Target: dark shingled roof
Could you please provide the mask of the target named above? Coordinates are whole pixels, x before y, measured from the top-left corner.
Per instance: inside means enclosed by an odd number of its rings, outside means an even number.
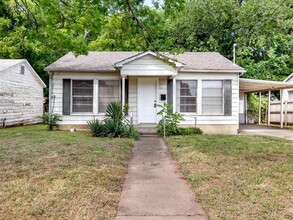
[[[47,71],[75,71],[82,72],[89,71],[87,72],[104,71],[115,71],[114,64],[120,61],[139,54],[142,52],[89,52],[88,55],[82,55],[76,56],[70,52],[53,63],[44,69]],[[202,70],[207,71],[214,71],[212,70],[221,71],[225,71],[244,72],[244,69],[237,65],[232,62],[220,54],[216,52],[185,52],[185,53],[176,55],[165,53],[163,54],[173,59],[175,59],[179,62],[184,63],[183,68],[179,71],[189,71],[194,70],[198,71]]]

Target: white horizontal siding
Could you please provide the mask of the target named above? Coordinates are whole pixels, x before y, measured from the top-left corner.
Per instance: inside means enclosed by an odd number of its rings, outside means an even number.
[[[182,124],[188,125],[193,125],[195,116],[197,119],[197,124],[207,125],[212,124],[219,125],[217,124],[238,125],[239,109],[239,87],[237,74],[231,73],[224,74],[222,73],[179,73],[176,78],[178,80],[199,80],[197,81],[206,80],[232,80],[232,116],[216,115],[207,115],[197,114],[189,115],[185,114],[185,120]],[[118,73],[99,74],[87,73],[59,73],[54,75],[53,86],[54,84],[53,94],[55,97],[54,112],[62,114],[62,89],[63,79],[90,79],[95,80],[104,79],[120,79],[120,74]],[[129,84],[129,95],[128,99],[129,109],[129,115],[133,115],[133,123],[137,125],[138,116],[137,107],[138,99],[137,90],[138,92],[137,83],[137,76],[128,76]],[[86,124],[86,121],[94,118],[103,119],[103,115],[92,114],[90,115],[77,115],[63,116],[63,120],[59,124]],[[160,76],[158,86],[158,98],[157,103],[163,104],[160,100],[160,94],[167,94],[167,81],[168,77]],[[146,63],[152,65],[155,63],[159,65],[168,65],[157,60],[148,59],[144,56],[144,60],[137,60],[125,65],[142,65]],[[132,66],[130,69],[135,70]],[[141,72],[141,69],[136,70]],[[201,106],[201,103],[197,104]]]
[[[163,104],[163,101],[160,100],[160,95],[162,94],[166,94],[167,96],[167,82],[168,78],[166,77],[160,77],[159,80],[158,98],[157,103],[162,104]]]
[[[133,61],[126,64],[121,68],[121,75],[136,76],[154,76],[175,75],[176,73],[176,69],[167,63],[151,55],[147,55],[145,56]]]
[[[129,77],[129,98],[128,102],[129,106],[129,116],[132,116],[133,118],[133,123],[136,124],[137,124],[138,117],[137,110],[137,78],[135,77]]]
[[[58,124],[63,125],[86,125],[88,121],[90,121],[96,119],[101,120],[105,119],[105,115],[65,115],[63,116],[62,117],[62,121],[58,122]]]
[[[0,82],[0,121],[5,118],[7,125],[12,125],[22,123],[26,124],[39,122],[41,121],[39,117],[43,115],[43,88],[34,73],[32,73],[26,65],[22,63],[6,70],[1,73]],[[20,74],[21,65],[25,65],[25,70],[24,74]]]
[[[195,80],[199,81],[198,85],[202,85],[203,80],[232,80],[232,112],[231,116],[217,115],[205,115],[200,112],[197,114],[184,114],[184,121],[180,123],[186,125],[188,124],[193,125],[195,122],[194,116],[197,118],[197,124],[207,125],[208,124],[223,124],[230,125],[234,124],[237,125],[239,116],[239,91],[238,74],[234,73],[178,73],[175,80]],[[202,105],[200,96],[198,98],[198,105]],[[197,108],[201,111],[201,107]],[[198,89],[201,90],[200,86]],[[201,94],[201,92],[198,93]]]
[[[52,94],[55,98],[52,101],[53,112],[62,115],[63,103],[63,79],[84,80],[94,80],[94,94],[93,101],[97,100],[98,94],[96,90],[98,82],[98,80],[120,80],[120,74],[115,72],[101,73],[75,73],[63,72],[54,73],[51,87],[53,86]],[[62,121],[57,123],[62,125],[69,124],[86,124],[87,121],[96,118],[102,120],[105,116],[98,114],[98,103],[94,103],[94,110],[92,114],[86,115],[76,115],[78,114],[70,115],[66,115],[62,116]]]

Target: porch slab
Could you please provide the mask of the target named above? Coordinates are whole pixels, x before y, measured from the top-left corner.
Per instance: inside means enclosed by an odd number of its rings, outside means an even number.
[[[164,142],[161,138],[151,138],[143,137],[138,141],[136,142],[133,151],[133,157],[129,164],[128,173],[123,186],[116,220],[139,219],[145,220],[152,219],[156,220],[165,219],[208,219],[199,203],[196,201],[195,196],[187,183],[177,168],[177,164],[173,159]]]

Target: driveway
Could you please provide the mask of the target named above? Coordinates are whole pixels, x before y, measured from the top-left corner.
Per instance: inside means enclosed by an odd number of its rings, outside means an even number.
[[[293,140],[293,130],[284,129],[269,127],[265,126],[251,125],[240,125],[239,134],[250,135],[257,135],[270,136],[282,138],[290,140]]]

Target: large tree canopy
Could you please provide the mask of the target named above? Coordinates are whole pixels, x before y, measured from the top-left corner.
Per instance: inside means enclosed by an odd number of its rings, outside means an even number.
[[[73,51],[77,54],[85,54],[88,50],[109,51],[127,50],[188,51],[217,51],[232,60],[232,45],[237,42],[237,63],[247,69],[246,77],[264,79],[283,80],[289,73],[293,72],[293,4],[291,0],[265,0],[261,1],[253,0],[164,0],[153,0],[153,7],[146,6],[142,0],[24,0],[0,0],[0,58],[27,58],[47,84],[47,76],[43,68],[69,51]]]

